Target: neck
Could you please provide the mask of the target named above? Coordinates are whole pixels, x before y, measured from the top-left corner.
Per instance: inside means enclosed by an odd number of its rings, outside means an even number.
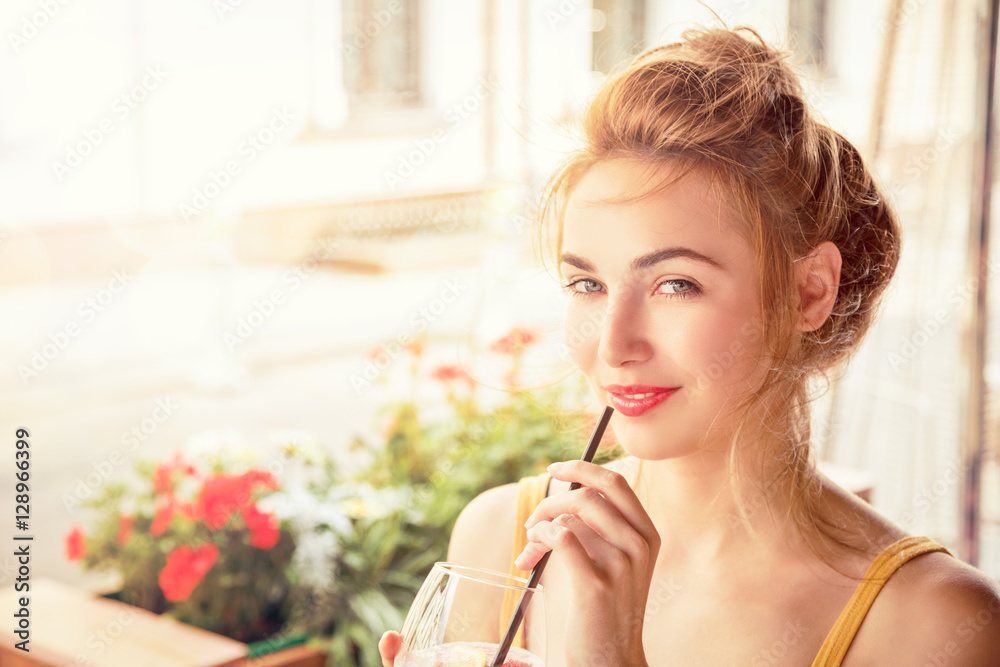
[[[799,531],[788,513],[790,485],[789,476],[780,474],[787,465],[773,456],[761,461],[757,455],[737,457],[735,463],[740,485],[734,490],[731,480],[733,475],[727,453],[715,451],[701,451],[685,457],[656,461],[639,461],[636,481],[636,492],[661,536],[659,561],[686,569],[716,564],[734,558],[745,560],[756,554],[771,554],[801,545]],[[779,480],[766,487],[762,480]],[[746,522],[741,516],[740,505],[745,512]],[[753,451],[749,446],[739,451]]]

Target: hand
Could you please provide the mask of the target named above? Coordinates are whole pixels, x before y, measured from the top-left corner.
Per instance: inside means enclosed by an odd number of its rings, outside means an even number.
[[[383,667],[393,667],[394,663],[402,644],[402,638],[400,634],[392,631],[387,631],[382,636],[379,642],[378,646],[382,661]]]
[[[552,466],[549,470],[555,479],[583,484],[583,488],[558,494],[543,500],[527,521],[529,543],[515,561],[518,568],[530,571],[546,551],[553,551],[552,559],[569,572],[571,584],[570,616],[567,620],[566,655],[568,664],[646,665],[642,642],[642,624],[652,574],[660,544],[660,538],[651,520],[625,479],[619,474],[592,463],[573,461]]]

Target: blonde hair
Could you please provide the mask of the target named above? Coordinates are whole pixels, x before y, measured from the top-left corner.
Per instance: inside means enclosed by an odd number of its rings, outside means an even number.
[[[597,162],[619,158],[636,159],[650,166],[650,174],[663,165],[679,166],[674,175],[637,196],[645,197],[676,181],[685,170],[696,169],[710,175],[741,222],[743,234],[756,254],[762,310],[759,334],[769,367],[762,385],[738,407],[743,413],[733,437],[733,446],[763,414],[763,429],[783,445],[784,474],[789,475],[790,511],[809,544],[819,555],[820,533],[834,536],[836,543],[853,548],[845,532],[823,520],[815,505],[820,482],[810,455],[810,382],[843,365],[854,353],[875,318],[883,294],[897,267],[901,245],[898,219],[858,150],[842,135],[817,118],[809,108],[801,85],[784,52],[769,47],[752,27],[700,29],[686,30],[680,42],[652,48],[631,59],[608,77],[587,109],[583,124],[585,145],[566,160],[547,183],[540,208],[540,241],[553,240],[556,259],[561,251],[563,218],[568,199],[581,177]],[[796,328],[799,312],[794,266],[824,240],[834,242],[842,256],[841,280],[832,313],[818,329],[804,333]],[[739,499],[739,479],[733,454],[731,464],[734,495]],[[737,504],[746,524],[746,509]]]

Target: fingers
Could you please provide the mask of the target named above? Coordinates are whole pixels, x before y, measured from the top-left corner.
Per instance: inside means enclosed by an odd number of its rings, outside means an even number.
[[[619,530],[617,520],[602,507],[602,503],[615,510],[642,538],[654,551],[659,549],[659,535],[647,513],[623,476],[596,464],[580,461],[570,461],[551,465],[548,470],[554,478],[564,481],[577,482],[583,485],[584,489],[556,495],[542,501],[528,522],[551,518],[563,512],[553,513],[557,509],[574,507],[574,503],[579,504],[578,510],[569,509],[584,518],[600,531],[608,531],[611,521],[616,522],[613,534]],[[602,497],[599,501],[594,492]]]
[[[517,568],[527,571],[532,570],[545,553],[551,551],[552,548],[540,542],[529,542],[520,555],[515,559],[514,564]]]
[[[383,667],[393,667],[395,659],[402,645],[402,637],[398,633],[391,631],[387,631],[382,636],[379,642],[378,646],[382,661]]]
[[[606,498],[593,488],[587,487],[552,496],[541,501],[525,523],[525,528],[529,529],[543,521],[551,521],[562,515],[573,514],[580,516],[599,534],[606,539],[613,540],[622,533],[622,521],[627,522],[621,514]]]
[[[534,526],[528,531],[529,543],[514,563],[521,569],[532,569],[545,552],[555,549],[568,563],[571,568],[587,574],[586,579],[604,578],[617,565],[625,561],[623,554],[606,541],[578,517],[571,515],[562,515],[554,521],[544,521]]]
[[[528,530],[527,534],[529,541],[525,548],[515,561],[515,565],[521,570],[531,570],[545,553],[558,545],[562,548],[581,548],[589,562],[592,570],[594,566],[593,561],[602,562],[614,557],[614,548],[586,523],[575,515],[563,514],[551,521],[545,521],[538,523]],[[570,539],[570,533],[574,539]]]

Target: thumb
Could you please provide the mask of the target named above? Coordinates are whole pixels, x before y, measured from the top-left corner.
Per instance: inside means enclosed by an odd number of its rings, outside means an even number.
[[[397,655],[400,649],[402,642],[402,638],[400,634],[392,631],[387,631],[382,636],[379,642],[378,646],[382,661],[383,667],[393,667]]]

